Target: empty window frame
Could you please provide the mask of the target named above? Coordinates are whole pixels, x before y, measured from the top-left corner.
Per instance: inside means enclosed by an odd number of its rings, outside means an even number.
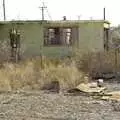
[[[69,28],[61,28],[57,27],[59,28],[51,28],[45,29],[44,38],[44,45],[47,45],[45,46],[50,45],[71,45],[71,29]]]

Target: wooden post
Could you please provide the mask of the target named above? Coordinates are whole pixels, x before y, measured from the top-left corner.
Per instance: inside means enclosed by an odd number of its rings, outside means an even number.
[[[5,0],[3,0],[3,9],[4,21],[6,20],[6,9],[5,4]]]

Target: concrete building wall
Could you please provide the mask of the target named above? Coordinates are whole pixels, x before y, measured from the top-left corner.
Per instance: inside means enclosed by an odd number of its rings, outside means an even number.
[[[79,36],[79,28],[75,26],[74,28],[74,26],[72,27],[66,26],[68,27],[61,26],[63,27],[59,26],[61,27],[57,26],[52,27],[55,28],[56,28],[56,27],[60,29],[60,42],[63,43],[59,45],[55,45],[45,46],[43,48],[43,55],[51,57],[51,56],[58,57],[71,56],[73,52],[74,48],[76,48],[78,46]],[[72,46],[71,44],[66,44],[66,42],[68,42],[66,38],[66,32],[70,32],[71,30],[71,34],[70,37],[72,38],[70,38],[72,42]],[[52,26],[49,27],[49,26],[46,27],[51,28]]]
[[[72,54],[72,46],[67,47],[69,46],[50,46],[48,47],[43,47],[43,54],[44,56],[53,57],[59,58],[60,57],[71,56]]]
[[[5,40],[9,41],[9,30],[14,27],[19,29],[21,33],[21,44],[22,56],[25,57],[30,57],[39,56],[41,52],[42,54],[43,55],[53,57],[58,57],[67,56],[71,55],[74,49],[74,48],[78,48],[83,52],[95,50],[104,50],[104,40],[103,26],[103,22],[85,22],[77,24],[75,22],[75,26],[74,24],[67,24],[67,25],[65,28],[71,28],[72,28],[72,32],[71,37],[73,43],[74,44],[69,46],[65,45],[46,46],[44,44],[44,28],[46,23],[43,24],[39,22],[32,22],[34,23],[29,22],[17,23],[18,24],[13,23],[9,22],[11,23],[0,24],[0,41]],[[52,26],[49,22],[48,28],[50,24],[50,27],[54,26],[55,28],[57,24],[57,27],[59,27],[64,28],[64,26],[66,23],[60,25],[56,23],[56,24],[52,23]],[[62,41],[65,42],[64,40]],[[64,38],[64,34],[63,37]]]
[[[96,23],[92,22],[94,23],[89,22],[91,23],[84,23],[79,25],[79,46],[80,50],[84,52],[87,51],[91,51],[98,50],[98,51],[100,50],[104,50],[104,29],[103,22],[99,23],[95,22]]]
[[[50,27],[49,26],[45,27],[46,31],[48,29],[57,29],[55,28],[59,29],[59,35],[57,39],[56,40],[60,41],[58,42],[59,44],[44,45],[43,46],[42,53],[44,56],[55,57],[59,57],[70,56],[72,53],[72,45],[67,45],[66,42],[66,32],[68,32],[67,28],[56,26],[52,27],[51,25]]]
[[[9,28],[12,26],[9,24],[0,24],[0,41],[8,41],[9,43]]]
[[[55,46],[43,47],[43,53],[48,56],[62,56],[71,55],[74,50],[76,50],[78,47],[81,52],[99,51],[103,51],[104,49],[104,24],[103,20],[102,22],[96,22],[92,21],[94,22],[85,22],[77,24],[76,23],[74,27],[74,24],[70,24],[70,26],[72,29],[71,40],[72,38],[72,45],[68,47],[69,46]],[[55,24],[52,23],[54,27],[60,27],[59,26],[61,27],[62,26],[61,30],[62,30],[64,26],[65,25],[61,24],[58,26],[57,23]],[[63,40],[64,43],[64,37],[65,37],[62,32],[61,40],[62,38]],[[68,25],[66,26],[65,27],[65,28],[69,28],[69,25]],[[52,27],[51,25],[50,27]]]
[[[79,45],[79,39],[80,41],[79,34],[80,34],[79,31],[79,27],[73,27],[72,30],[71,34],[71,38],[73,46],[74,47],[78,47]]]
[[[42,51],[43,43],[43,28],[39,23],[36,23],[32,24],[27,24],[19,25],[19,28],[21,32],[21,46],[22,44],[21,48],[23,51],[23,56],[28,56],[33,57],[31,56],[35,57],[33,56],[39,56]]]
[[[8,24],[4,24],[0,25],[0,40],[5,40],[9,42],[10,41],[9,34],[9,30],[12,28],[18,28],[16,29],[20,30],[21,38],[21,53],[23,57],[26,57],[39,56],[42,48],[43,46],[43,28],[41,24],[39,23],[21,23],[17,24],[13,23],[14,24],[9,23]]]
[[[21,38],[21,55],[24,59],[24,57],[29,57],[40,56],[41,52],[43,54],[41,55],[52,57],[61,57],[71,55],[72,49],[72,47],[70,46],[63,46],[65,45],[56,46],[58,45],[54,46],[45,46],[44,43],[44,29],[42,25],[43,24],[37,23],[17,23],[19,24],[12,23],[14,24],[10,23],[5,23],[7,24],[1,24],[0,27],[0,40],[3,41],[7,41],[9,44],[10,40],[9,35],[9,30],[12,28],[18,28],[16,29],[20,30]]]

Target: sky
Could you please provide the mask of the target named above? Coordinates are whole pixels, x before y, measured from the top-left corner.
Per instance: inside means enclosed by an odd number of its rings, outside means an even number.
[[[47,9],[45,9],[45,19],[59,20],[63,19],[63,16],[66,16],[68,20],[73,20],[82,19],[80,20],[89,19],[103,19],[103,9],[105,6],[106,10],[106,19],[110,21],[112,26],[116,26],[120,24],[120,13],[119,15],[120,7],[120,2],[119,0],[5,0],[6,4],[6,14],[7,20],[41,20],[41,9],[38,7],[42,6],[42,2],[44,1],[44,2],[47,7]],[[0,0],[0,20],[3,20],[3,14],[2,1],[4,0]]]

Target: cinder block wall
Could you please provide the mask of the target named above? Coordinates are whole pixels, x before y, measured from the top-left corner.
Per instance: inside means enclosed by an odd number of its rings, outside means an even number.
[[[21,48],[23,51],[23,56],[25,57],[29,57],[40,56],[41,51],[42,53],[43,41],[43,28],[41,24],[37,23],[28,23],[20,25],[19,24],[19,28],[21,32],[21,46],[22,44]]]
[[[0,40],[3,41],[5,40],[9,42],[9,30],[14,27],[20,30],[21,36],[21,46],[22,56],[25,57],[29,57],[40,56],[40,52],[43,55],[51,57],[55,57],[68,56],[72,54],[72,52],[75,48],[79,48],[81,51],[85,52],[95,50],[104,50],[104,44],[103,35],[104,37],[103,30],[103,22],[88,22],[76,24],[69,27],[73,27],[72,28],[72,40],[76,43],[71,46],[61,46],[63,45],[57,46],[44,46],[44,25],[47,23],[42,24],[41,22],[29,22],[17,23],[13,23],[9,22],[11,23],[0,24]],[[69,25],[67,26],[68,28],[69,26]]]
[[[103,52],[104,48],[104,33],[103,29],[104,31],[103,27],[104,29],[103,24],[103,22],[99,23],[100,22],[95,22],[91,23],[93,22],[89,22],[87,23],[83,23],[79,25],[79,46],[80,50],[84,52],[88,51],[92,51],[96,50],[100,51],[102,50]]]
[[[1,41],[5,41],[5,40],[9,42],[10,41],[9,34],[9,30],[14,27],[14,28],[18,28],[16,29],[20,30],[21,38],[21,49],[22,57],[30,57],[39,56],[42,48],[43,46],[43,27],[41,23],[16,23],[18,24],[14,23],[4,23],[6,24],[1,24],[0,27],[0,39]]]

